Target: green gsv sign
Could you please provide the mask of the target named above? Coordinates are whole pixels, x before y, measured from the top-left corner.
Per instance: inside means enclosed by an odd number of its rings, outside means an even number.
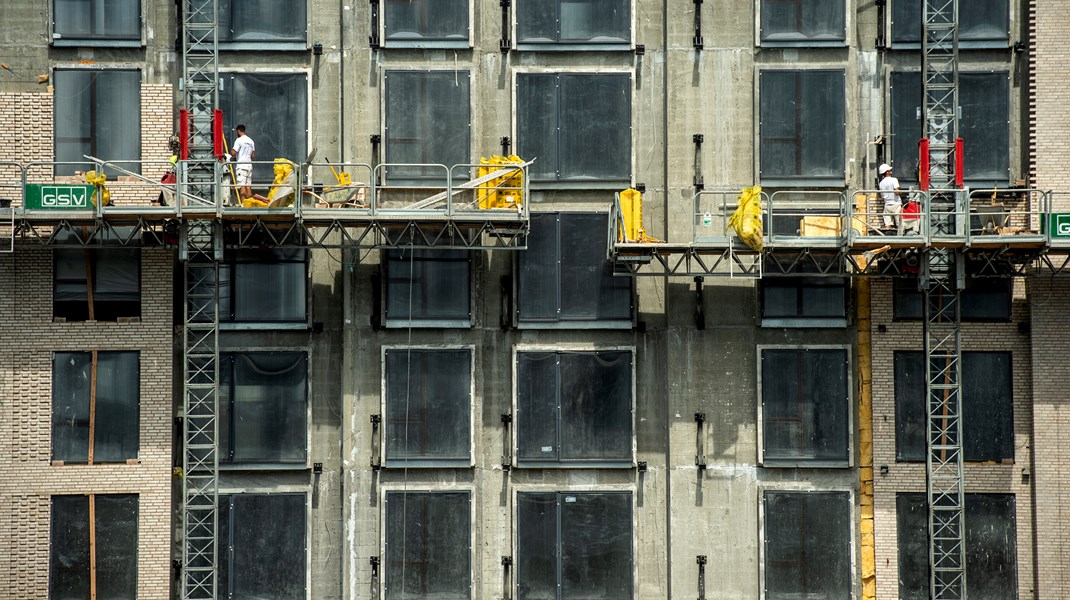
[[[26,184],[24,190],[24,208],[35,210],[88,210],[94,208],[91,201],[94,191],[94,186],[85,184]]]
[[[1049,216],[1049,223],[1048,223],[1050,234],[1052,238],[1070,238],[1070,213],[1051,213]]]

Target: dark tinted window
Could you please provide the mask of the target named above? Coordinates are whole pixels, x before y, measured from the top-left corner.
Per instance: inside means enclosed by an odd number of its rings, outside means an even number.
[[[760,73],[760,175],[762,179],[843,179],[845,172],[845,99],[843,71],[813,71],[765,70]]]
[[[67,176],[96,169],[96,165],[86,162],[85,155],[112,162],[126,170],[140,172],[140,165],[135,162],[141,158],[140,88],[141,74],[138,70],[96,69],[54,69],[53,74],[55,88],[54,99],[54,133],[55,161],[65,163],[56,166],[55,174]],[[113,179],[120,173],[112,169],[104,169],[109,178]]]
[[[218,0],[218,9],[219,21],[218,34],[220,42],[256,42],[265,43],[294,42],[305,42],[307,30],[306,13],[306,0]]]
[[[261,464],[272,463],[304,463],[306,459],[307,417],[308,404],[307,391],[307,355],[303,352],[247,352],[243,353],[225,353],[221,356],[220,407],[220,462]]]
[[[386,0],[384,6],[385,31],[387,40],[407,41],[412,40],[468,40],[469,0]]]
[[[388,71],[385,76],[386,86],[386,154],[388,163],[427,163],[444,165],[448,168],[470,162],[470,116],[469,73],[465,71]],[[411,167],[391,167],[387,177],[400,178],[427,178],[444,179],[446,173],[442,169]],[[457,169],[455,175],[465,174],[467,170]]]
[[[471,501],[469,492],[393,492],[387,492],[385,507],[386,544],[384,598],[389,599],[443,599],[458,600],[472,597],[471,556]]]
[[[89,598],[90,590],[95,586],[97,597],[113,600],[134,600],[137,596],[138,499],[137,495],[123,494],[107,495],[93,494],[52,496],[49,586],[51,600],[69,600]]]
[[[275,600],[304,600],[306,596],[306,497],[302,494],[236,494],[219,496],[218,530],[219,540],[219,565],[218,582],[220,598],[265,598]]]
[[[54,250],[54,281],[53,316],[69,321],[114,321],[121,318],[140,317],[140,254],[138,249],[113,248],[89,249],[71,249],[63,248]]]
[[[849,598],[851,594],[851,522],[850,499],[848,492],[800,492],[764,491],[765,597],[770,600],[794,600],[800,598]]]
[[[234,126],[246,124],[246,133],[254,141],[256,156],[254,164],[253,184],[257,192],[265,195],[269,184],[274,178],[272,161],[276,158],[284,158],[299,164],[307,158],[308,120],[308,86],[307,75],[303,73],[219,73],[224,85],[219,94],[219,102],[224,114],[225,130],[228,145],[232,145],[235,138]],[[291,21],[295,13],[292,7],[277,12]],[[282,0],[289,7],[289,0]],[[302,20],[305,12],[301,9]]]
[[[386,454],[388,463],[415,460],[462,462],[467,465],[471,459],[471,381],[472,354],[470,350],[433,350],[400,348],[386,350],[386,413],[385,424]]]
[[[1007,321],[1011,319],[1012,278],[985,277],[987,278],[967,278],[965,288],[960,294],[960,304],[961,318],[966,321]],[[894,304],[893,315],[896,320],[920,320],[924,318],[923,295],[919,288],[917,279],[898,278],[894,280]]]
[[[827,277],[791,277],[789,278],[763,278],[761,282],[762,304],[762,319],[846,319],[846,297],[847,283],[844,279]]]
[[[395,250],[386,250],[386,320],[403,323],[413,321],[460,321],[466,324],[471,318],[470,272],[471,260],[469,253],[463,250]]]
[[[630,43],[631,4],[629,0],[528,0],[517,3],[517,35],[519,43]]]
[[[139,352],[97,352],[95,361],[93,352],[57,352],[53,354],[52,460],[77,463],[122,462],[139,457]],[[90,457],[90,440],[92,440],[92,457]]]
[[[843,0],[763,0],[761,6],[761,41],[801,41],[805,42],[824,41],[843,41],[845,37],[845,6]]]
[[[787,460],[792,461],[829,461],[846,464],[849,458],[848,428],[850,405],[850,396],[848,388],[848,354],[846,349],[765,349],[761,354],[762,417],[764,456],[765,461]]]
[[[958,34],[960,41],[973,42],[1006,42],[1009,38],[1009,0],[973,0],[958,4]],[[922,0],[893,0],[892,5],[892,42],[921,43]]]
[[[141,0],[54,0],[54,29],[57,39],[98,40],[140,40],[141,20]]]
[[[220,319],[224,321],[265,323],[304,322],[307,317],[307,285],[308,251],[291,249],[266,249],[262,250],[242,250],[220,265]]]

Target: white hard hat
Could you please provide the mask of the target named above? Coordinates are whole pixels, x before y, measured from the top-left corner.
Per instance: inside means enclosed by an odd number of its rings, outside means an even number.
[[[884,163],[879,166],[878,170],[878,174],[881,175],[885,174],[887,172],[892,170],[892,167],[886,163]]]

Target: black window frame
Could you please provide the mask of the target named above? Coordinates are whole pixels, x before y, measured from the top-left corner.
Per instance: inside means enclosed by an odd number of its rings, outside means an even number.
[[[140,455],[140,351],[100,351],[94,350],[86,352],[53,351],[52,378],[51,458],[53,463],[72,464],[120,464],[138,460]],[[67,371],[60,368],[61,361],[74,359],[75,355],[89,359],[90,374],[84,401],[86,438],[85,459],[80,452],[76,456],[62,452],[61,447],[69,446],[74,440],[66,443],[60,440],[66,437],[63,432],[82,428],[81,420],[72,415],[84,413],[82,407],[63,407],[65,401],[59,385],[59,374]],[[134,368],[131,374],[134,384],[133,395],[128,398],[103,398],[94,387],[99,388],[99,364],[102,354],[107,358],[133,360]],[[127,452],[120,456],[101,460],[100,455],[105,448],[98,448],[104,433],[120,436],[121,450]],[[108,414],[114,414],[114,407],[109,413],[109,405],[128,404],[117,408],[134,413],[121,420],[108,418]],[[65,414],[72,416],[70,420],[61,417]],[[104,418],[97,418],[102,412]],[[118,403],[112,400],[124,401]]]
[[[632,142],[635,83],[632,72],[616,71],[558,72],[522,71],[515,74],[515,105],[514,123],[517,154],[527,160],[538,159],[529,170],[530,187],[536,189],[619,189],[630,186],[634,170],[634,150]],[[608,115],[609,105],[604,97],[601,102],[579,102],[584,99],[567,95],[572,88],[589,90],[596,84],[609,86],[615,79],[625,83],[623,89],[609,90],[612,95],[623,91],[625,119],[611,120]],[[525,100],[538,98],[536,85],[550,85],[542,80],[552,80],[553,90],[549,101],[538,107],[546,110],[545,114],[526,115]],[[577,103],[582,110],[601,111],[601,119],[578,119]],[[570,165],[574,168],[603,168],[608,172],[591,174],[590,170],[563,173],[562,165]],[[584,157],[609,156],[610,151],[616,154],[603,164],[584,164]],[[572,109],[563,116],[575,118],[576,123],[569,123],[562,115],[564,106]],[[549,155],[538,150],[544,146]]]
[[[79,322],[90,321],[91,311],[94,321],[138,320],[141,314],[142,278],[141,252],[136,248],[114,247],[99,247],[95,248],[54,248],[52,259],[53,304],[53,319],[68,322]],[[112,299],[102,299],[94,292],[92,308],[89,304],[89,286],[98,289],[101,274],[104,270],[100,268],[101,262],[107,259],[126,262],[126,268],[132,263],[136,269],[137,291],[133,292],[126,290],[116,293],[123,297]],[[77,254],[82,254],[92,273],[92,282],[88,281],[83,267],[81,277],[60,277],[58,266],[62,254],[69,254],[73,264],[78,264]],[[74,286],[79,287],[84,285],[86,289],[83,296],[81,291],[61,292],[62,286]],[[61,294],[79,294],[79,299],[63,300],[57,299]],[[136,292],[136,300],[131,298]]]
[[[802,23],[792,31],[766,32],[767,28],[776,17],[770,15],[771,11],[766,5],[771,3],[796,4],[797,17],[804,22],[807,17],[803,12],[815,3],[805,0],[761,0],[760,5],[759,32],[758,37],[760,45],[766,47],[794,46],[803,47],[844,47],[847,43],[847,31],[846,22],[847,6],[843,0],[819,0],[839,6],[838,19],[839,35],[831,35],[803,31]]]
[[[964,461],[975,463],[995,462],[1002,463],[1015,460],[1013,354],[1009,351],[965,351],[962,358],[961,373],[963,389],[961,399],[961,439]],[[893,352],[893,381],[895,406],[896,462],[926,462],[928,399],[926,395],[926,374],[924,351],[897,351]],[[979,405],[974,399],[980,394],[996,396],[997,404]],[[974,360],[983,357],[990,359],[974,367]],[[975,373],[980,376],[980,381],[966,383]],[[979,393],[971,394],[969,387]],[[1000,362],[1004,368],[1001,373]],[[997,378],[997,374],[1006,376]]]
[[[234,129],[238,124],[246,124],[248,136],[255,142],[257,155],[253,165],[253,191],[265,191],[274,177],[273,158],[285,158],[297,164],[305,163],[310,146],[310,118],[312,104],[310,82],[311,72],[305,70],[261,72],[255,71],[229,70],[219,72],[219,77],[223,85],[219,95],[219,105],[224,114],[224,133],[228,144],[233,143],[235,134]],[[281,98],[287,91],[286,86],[291,86],[299,92],[296,97],[286,99],[283,104],[294,109],[294,117],[276,112],[252,117],[247,111],[254,106],[257,110],[270,109],[268,92],[277,92]],[[242,88],[244,93],[249,94],[248,98],[235,97],[238,86],[234,80],[247,79]],[[258,95],[248,88],[253,85],[261,87]],[[292,124],[293,129],[284,128],[287,123]]]
[[[91,31],[87,33],[73,33],[62,30],[67,26],[59,8],[60,0],[51,0],[52,45],[57,47],[66,46],[132,47],[141,47],[142,41],[144,18],[142,7],[142,0],[124,0],[130,4],[122,9],[128,10],[136,10],[136,32],[110,33],[99,31]],[[93,15],[94,10],[108,3],[104,0],[86,0],[90,5],[88,12]],[[105,16],[99,27],[106,27],[111,19]],[[98,24],[94,23],[91,15],[89,30],[96,29]]]
[[[410,183],[417,185],[426,185],[433,182],[446,182],[447,175],[453,179],[466,179],[471,168],[452,168],[458,165],[472,164],[472,140],[471,71],[466,69],[450,70],[426,69],[386,69],[383,75],[383,132],[385,164],[443,164],[449,172],[429,167],[386,167],[384,175],[392,185]],[[396,115],[397,107],[402,101],[394,97],[395,90],[404,83],[391,83],[411,77],[421,92],[415,102],[415,107],[425,109],[426,114],[416,115],[421,123],[417,134],[410,138],[395,137],[395,133],[391,131],[391,122],[403,123],[400,127],[395,124],[394,130],[407,127],[410,122],[418,120],[412,115]],[[463,107],[464,113],[459,128],[456,123],[450,130],[464,129],[464,141],[456,140],[457,147],[446,150],[431,147],[447,137],[436,132],[435,126],[449,117],[453,107]],[[458,90],[456,99],[437,92],[442,81],[453,81]],[[415,149],[419,156],[410,158],[397,148],[406,145]],[[403,92],[396,92],[404,99],[413,96],[404,92],[408,88],[402,87]],[[439,152],[444,152],[447,156],[435,156]],[[404,156],[396,156],[399,151]]]
[[[790,562],[777,560],[775,551],[785,548],[792,549],[792,544],[778,537],[794,533],[799,551],[787,552],[803,573],[798,574],[801,580],[793,582],[805,586],[821,578],[808,576],[814,574],[824,576],[833,571],[832,566],[837,559],[842,565],[840,589],[830,591],[816,590],[817,598],[851,598],[854,588],[852,499],[849,491],[812,491],[765,489],[762,493],[762,586],[765,600],[786,600],[811,597],[809,589],[799,592],[770,590],[770,584],[783,585],[791,583],[788,572],[777,573],[775,567],[790,568],[795,564],[777,565],[771,563]],[[829,556],[829,552],[806,552],[806,543],[818,543],[819,536],[827,536],[824,543],[842,541],[842,555],[838,557]],[[794,518],[777,521],[772,514],[779,498],[799,500]],[[837,515],[831,506],[820,507],[820,500],[842,506],[842,514]],[[806,516],[813,516],[820,520],[816,527],[809,528],[804,526],[810,523]],[[791,525],[798,525],[798,530],[792,532]],[[838,526],[844,527],[842,532],[834,530]],[[836,535],[842,536],[842,540],[835,540]]]
[[[914,50],[920,48],[921,44],[922,27],[921,0],[906,1],[902,0],[892,0],[888,13],[888,22],[890,29],[889,41],[892,49]],[[968,10],[976,5],[965,2],[959,4],[959,48],[964,50],[977,49],[1007,49],[1010,44],[1010,17],[1011,5],[1009,0],[997,0],[1004,3],[1003,16],[1006,20],[1003,37],[988,37],[971,34],[971,25],[977,24],[974,19],[975,12]],[[897,27],[897,20],[912,13],[916,16],[917,33]],[[910,23],[909,28],[913,29],[914,23]],[[967,10],[963,11],[964,6]]]
[[[473,444],[474,421],[473,414],[475,356],[473,347],[412,347],[390,346],[383,349],[383,451],[386,467],[468,467],[474,465]],[[449,436],[463,442],[463,455],[444,455],[441,450],[426,447],[435,445],[435,439],[427,443],[428,434],[446,422],[441,416],[436,417],[435,407],[428,408],[428,403],[439,404],[435,398],[427,398],[453,386],[433,380],[427,370],[434,366],[428,363],[436,357],[443,359],[455,358],[462,355],[467,368],[446,370],[448,376],[462,379],[466,396],[457,399],[466,430],[459,435]],[[391,406],[395,394],[391,385],[396,382],[402,385],[415,381],[419,382],[416,396],[420,396],[416,403],[423,416],[415,420],[411,414],[407,416],[397,416]],[[412,428],[414,420],[418,429],[422,426],[421,445],[425,447],[424,451],[403,454],[391,449],[395,436],[395,427],[404,430],[406,422]],[[401,368],[407,369],[404,376],[393,371]],[[420,373],[413,373],[411,365],[420,369]],[[414,405],[410,396],[410,411]]]
[[[427,22],[436,20],[436,15],[431,14],[430,4],[437,10],[447,3],[434,0],[383,0],[382,45],[387,48],[467,48],[471,46],[472,32],[472,2],[468,0],[449,0],[451,10],[458,10],[463,13],[463,34],[433,32],[427,31]],[[420,26],[410,31],[402,32],[392,28],[397,21],[399,15],[393,7],[399,4],[408,5],[416,14],[418,20],[422,21]]]
[[[282,349],[278,350],[228,350],[220,352],[219,411],[219,463],[222,468],[239,469],[301,469],[306,467],[309,455],[310,393],[310,367],[309,352],[304,349]],[[254,458],[246,459],[236,458],[242,443],[236,428],[236,420],[245,420],[236,414],[235,407],[237,401],[235,390],[238,386],[235,375],[235,364],[239,357],[247,357],[251,363],[249,355],[276,358],[291,357],[295,364],[287,369],[297,369],[296,373],[303,374],[304,384],[298,386],[302,397],[294,400],[280,399],[275,402],[296,402],[300,404],[299,410],[279,405],[274,418],[280,411],[297,418],[301,422],[280,425],[277,431],[259,431],[258,435],[263,438],[268,434],[279,439],[279,446],[271,449],[279,454],[298,454],[294,448],[284,447],[285,438],[300,439],[300,457],[286,458]],[[268,425],[275,423],[276,419],[270,418]]]
[[[516,48],[521,51],[590,50],[611,51],[615,50],[626,51],[631,49],[634,32],[632,0],[623,0],[626,4],[620,15],[603,16],[602,23],[612,22],[616,30],[602,36],[570,37],[562,31],[562,22],[576,22],[576,19],[563,17],[561,13],[563,0],[519,0],[515,13]],[[552,31],[545,29],[538,29],[539,25],[533,20],[540,16],[552,20],[555,25]],[[600,2],[611,4],[622,0],[582,0],[586,3],[593,4]],[[541,14],[539,12],[552,10],[544,5],[552,3],[553,14]],[[607,7],[593,6],[592,13]],[[599,17],[593,17],[591,21],[597,21]],[[572,4],[582,4],[574,0]]]
[[[87,154],[112,163],[134,173],[140,173],[142,152],[141,141],[141,90],[144,80],[141,68],[52,68],[52,80],[54,85],[53,152],[57,163],[54,168],[54,176],[73,176],[80,171],[100,170],[99,166],[82,158]],[[66,124],[65,111],[72,111],[80,107],[79,98],[82,94],[88,94],[82,101],[88,105],[88,125],[82,125],[90,130],[87,137],[77,137]],[[97,100],[102,90],[115,91],[120,89],[121,77],[137,76],[132,90],[123,88],[124,97],[132,106],[117,107],[114,103]],[[102,144],[124,135],[133,138],[125,141],[131,145],[129,156],[112,156]],[[75,84],[80,88],[74,95],[67,92],[66,74],[73,76],[90,75],[89,85]],[[111,180],[122,173],[106,166],[103,171]],[[126,108],[122,113],[109,116],[104,108]],[[71,144],[71,150],[66,149],[65,144]],[[100,79],[112,79],[104,83]],[[72,152],[72,157],[64,156]]]
[[[632,329],[635,323],[637,298],[634,277],[614,276],[616,268],[599,249],[605,247],[609,229],[595,222],[609,217],[606,213],[573,211],[551,212],[533,211],[530,216],[530,232],[528,238],[528,249],[516,256],[514,268],[515,278],[513,317],[517,327],[523,329]],[[566,269],[577,271],[583,269],[602,272],[595,289],[573,290],[571,295],[589,295],[597,300],[595,310],[603,314],[569,314],[570,309],[580,305],[564,297]],[[539,313],[536,296],[528,296],[528,286],[537,292],[553,285],[556,292],[555,316]],[[568,244],[592,244],[581,251],[567,251],[564,233],[579,229],[578,221],[582,219],[590,219],[594,231],[589,235],[578,235]],[[552,262],[557,271],[551,274],[557,279],[551,280],[549,269],[539,265]],[[622,306],[625,286],[629,306]],[[563,228],[563,220],[576,219],[576,221]],[[552,243],[553,247],[543,252],[542,244]],[[592,260],[594,264],[583,265],[582,260]],[[549,233],[539,234],[544,227]],[[622,305],[612,307],[614,301]]]
[[[979,322],[1008,323],[1012,321],[1013,299],[1013,280],[1009,277],[967,277],[965,287],[960,293],[960,312],[962,322]],[[918,280],[914,278],[893,278],[893,321],[899,322],[924,321],[924,295],[918,288]],[[982,312],[994,306],[998,306],[999,314]],[[1004,300],[997,305],[993,299],[998,293]]]
[[[290,571],[298,576],[299,595],[291,596],[292,600],[304,600],[308,592],[309,537],[308,532],[309,502],[308,494],[301,492],[288,492],[278,493],[256,492],[229,493],[220,491],[219,498],[217,545],[219,549],[217,583],[220,597],[234,597],[234,583],[229,574],[253,571],[264,577],[252,577],[256,583],[263,585],[277,584],[279,575],[285,574],[285,569],[264,567],[255,570],[237,566],[237,559],[282,561],[294,556],[293,540],[295,531],[299,531],[303,544],[299,568]],[[239,504],[275,501],[276,507],[257,507],[284,513],[297,513],[284,515],[275,514],[273,518],[255,518],[245,527],[235,527],[232,515]],[[275,535],[274,539],[235,540],[234,531],[239,530],[244,533],[259,536]],[[247,551],[251,548],[241,548],[246,543],[253,545],[258,551]],[[284,527],[295,527],[294,529],[278,531]],[[299,500],[301,510],[295,510]]]
[[[308,328],[311,313],[309,291],[310,255],[309,250],[272,248],[270,249],[246,249],[227,252],[224,260],[220,264],[220,292],[219,319],[223,329],[239,329],[252,328],[261,329]],[[303,314],[296,318],[240,318],[237,314],[237,308],[248,303],[272,302],[281,297],[277,291],[267,290],[248,300],[238,293],[239,289],[237,285],[240,270],[249,265],[273,266],[299,264],[303,265],[301,301],[303,305]],[[292,254],[299,257],[284,257],[283,254]]]
[[[56,589],[68,583],[68,578],[76,578],[70,583],[88,596],[90,587],[94,585],[101,596],[136,600],[138,591],[139,529],[139,496],[135,494],[53,494],[50,499],[49,589],[49,598],[67,598],[71,588]],[[123,589],[115,590],[107,589],[115,577],[119,565],[126,571],[126,582],[119,582]],[[128,511],[132,506],[133,512],[132,519],[113,519],[122,511]],[[84,577],[71,571],[85,569]],[[94,532],[89,531],[90,521],[96,527]],[[74,549],[70,545],[83,546]],[[97,569],[90,568],[95,562]]]
[[[472,551],[473,513],[473,495],[471,491],[458,489],[406,490],[390,488],[383,492],[383,572],[381,578],[382,598],[386,600],[420,598],[449,598],[459,600],[472,598],[474,581]],[[460,522],[454,521],[445,523],[446,531],[438,533],[446,539],[435,544],[426,543],[410,551],[409,537],[415,530],[425,542],[442,522],[437,517],[459,517]],[[460,578],[453,576],[457,572],[435,573],[434,569],[442,564],[442,559],[448,560],[464,557],[467,563]],[[402,580],[403,587],[415,578],[424,586],[422,593],[404,589],[400,594],[395,594],[391,586],[396,578]],[[452,584],[452,590],[427,590],[428,584]],[[410,529],[410,511],[418,512],[416,521]],[[450,505],[462,498],[465,505],[462,510]],[[401,543],[396,542],[399,532],[395,529],[396,521],[401,523]],[[398,563],[402,565],[403,578],[396,575]],[[442,504],[437,507],[431,506],[436,499]],[[419,555],[413,558],[411,551]],[[400,546],[402,551],[395,550]]]
[[[760,464],[766,467],[846,468],[851,466],[853,458],[852,356],[850,348],[842,346],[797,346],[758,346],[760,431]],[[773,375],[782,376],[789,373],[797,377],[788,379],[796,393],[795,411],[774,410],[773,403],[779,400],[771,382]],[[799,377],[827,374],[820,363],[826,361],[839,364],[837,355],[842,355],[842,398],[834,397],[837,391],[830,386],[836,382],[799,381]],[[781,450],[771,450],[771,439],[791,433],[790,427],[781,433],[776,429],[783,423],[798,424],[797,446]],[[829,439],[820,441],[820,445],[837,446],[842,443],[842,450],[822,452],[817,439],[819,430],[829,432]],[[789,359],[795,355],[795,372],[773,365],[776,358]],[[809,399],[807,390],[820,394],[827,406],[823,408],[816,405],[815,399]],[[829,407],[835,407],[836,402],[842,403],[836,415]],[[782,418],[779,413],[794,414],[798,418]],[[815,364],[804,364],[811,359]],[[811,417],[811,422],[806,422],[806,417]]]
[[[846,107],[846,70],[841,68],[807,69],[790,69],[779,68],[758,70],[758,176],[763,186],[791,188],[821,186],[844,188],[847,174]],[[765,123],[782,112],[775,102],[784,100],[785,94],[768,92],[770,78],[794,75],[795,100],[789,103],[796,109],[790,135],[772,135],[774,125]],[[804,77],[838,77],[839,84],[826,87],[838,105],[833,106],[825,99],[806,99],[803,88],[821,90],[813,81],[807,82]],[[793,146],[794,164],[790,170],[773,171],[771,167],[786,162],[777,159],[771,149],[778,144],[789,144]],[[806,161],[807,145],[821,147],[828,146],[831,151],[826,158],[836,163],[827,169],[816,161]],[[811,112],[828,122],[809,123],[803,118],[807,112],[804,107],[815,102],[820,104]],[[823,143],[816,143],[810,140],[829,134]],[[821,172],[805,174],[809,170]],[[834,114],[839,108],[839,115]]]
[[[581,579],[590,579],[590,572],[598,567],[605,571],[603,584],[616,583],[620,589],[604,591],[605,597],[617,600],[630,600],[637,596],[634,571],[636,546],[634,517],[635,511],[632,491],[592,490],[571,492],[555,491],[519,491],[516,496],[517,527],[514,554],[517,572],[512,586],[517,600],[534,600],[547,597],[545,590],[532,589],[532,578],[545,577],[552,567],[557,600],[573,597],[594,598],[581,592],[571,597],[569,586]],[[589,503],[602,510],[585,521],[583,512],[566,514],[565,508],[574,505],[578,508]],[[583,568],[574,567],[568,559],[581,548],[598,554],[593,559],[589,554]],[[582,534],[602,534],[604,538],[582,543]],[[553,501],[552,516],[548,507],[539,515],[539,503],[545,506]],[[614,564],[614,557],[624,559],[625,565]],[[623,539],[627,539],[627,548],[616,547]],[[547,581],[535,582],[547,587]],[[615,510],[628,514],[612,514]],[[579,519],[579,523],[573,523],[571,519]],[[601,499],[602,506],[595,505]]]
[[[993,599],[1018,598],[1017,497],[1011,493],[965,493],[964,498],[964,545],[966,553],[965,566],[970,598],[985,600]],[[896,494],[896,531],[898,574],[898,598],[905,600],[925,600],[929,598],[928,509],[926,493],[901,492]],[[1008,522],[1003,525],[1007,530],[996,530],[988,520],[980,529],[970,526],[987,510],[987,517],[994,518],[999,510],[1007,510]],[[990,544],[1004,540],[1009,544],[1002,548],[995,548]],[[993,562],[1000,556],[1007,557],[1002,566]],[[1007,589],[998,589],[1002,580]],[[989,589],[993,584],[997,589]]]
[[[791,277],[765,277],[760,280],[759,288],[760,304],[760,322],[762,327],[817,327],[842,328],[847,327],[850,283],[848,278],[813,276],[793,276]],[[842,301],[842,311],[837,315],[828,314],[808,315],[812,306],[808,301],[807,290],[826,290],[838,287],[842,291],[839,296]],[[770,315],[768,306],[771,288],[795,291],[796,310],[794,314]]]
[[[635,421],[635,349],[618,348],[594,350],[556,350],[518,349],[515,354],[516,381],[514,445],[517,466],[521,468],[629,468],[634,465],[636,428]],[[580,369],[586,359],[618,370],[622,359],[627,382],[618,388],[602,389],[586,389],[583,384],[593,386],[600,382],[591,374],[584,376]],[[602,374],[601,383],[621,382],[611,369]],[[569,433],[586,435],[573,445],[566,437]],[[547,406],[539,393],[553,393],[552,406]],[[591,454],[592,447],[602,453],[602,457]],[[569,374],[576,378],[572,383],[564,381]],[[567,399],[565,392],[571,390],[577,393]],[[550,376],[554,377],[552,391],[547,380]],[[624,424],[627,431],[612,430]],[[553,439],[549,450],[546,444],[551,435]],[[610,429],[603,431],[593,431],[600,426]],[[539,364],[552,359],[553,365]],[[606,392],[616,393],[621,397],[612,397]]]
[[[473,324],[473,284],[474,256],[472,252],[461,249],[429,249],[395,248],[384,250],[381,254],[381,287],[382,309],[381,324],[388,328],[471,328]],[[449,296],[434,291],[442,286],[464,296],[466,309],[449,310],[433,308],[433,304]],[[434,269],[436,263],[443,264],[464,265],[466,272],[462,287],[458,281],[433,279],[441,269]],[[407,314],[401,315],[392,310],[392,288],[400,290],[414,287],[422,291],[417,298],[414,290],[409,290],[407,298],[398,300],[408,306]],[[404,265],[411,265],[406,274]],[[418,301],[421,305],[419,311],[415,305]],[[442,314],[432,314],[440,310]]]
[[[248,9],[249,0],[228,0],[231,2],[229,14],[224,0],[220,0],[219,13],[219,49],[224,51],[235,50],[303,51],[308,49],[308,42],[310,25],[307,0],[274,0],[287,3],[287,11],[280,11],[277,7],[253,7],[250,12],[257,15],[276,14],[300,15],[299,20],[289,19],[288,24],[304,23],[304,33],[291,36],[280,35],[273,37],[270,32],[250,35],[244,39],[236,39],[233,30],[227,27],[236,21],[248,23],[248,19],[243,20],[241,12],[243,4]],[[295,2],[299,2],[303,5],[296,9],[290,7]]]

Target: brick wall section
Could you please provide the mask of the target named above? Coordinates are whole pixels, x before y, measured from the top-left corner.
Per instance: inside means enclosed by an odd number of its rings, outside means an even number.
[[[49,93],[32,93],[0,92],[0,162],[12,162],[23,163],[40,161],[49,162],[53,160],[53,96]],[[18,171],[12,167],[0,166],[0,198],[18,198],[18,188],[7,187],[19,184]]]
[[[900,492],[926,492],[925,463],[896,463],[895,454],[894,351],[924,351],[921,322],[893,322],[892,280],[879,278],[872,283],[874,466],[876,472],[883,465],[889,466],[889,475],[875,475],[875,525],[878,598],[891,600],[898,597],[898,551],[896,527],[896,494]],[[1012,493],[1016,496],[1018,582],[1019,598],[1023,600],[1034,598],[1033,550],[1034,546],[1032,483],[1022,472],[1033,473],[1031,452],[1033,421],[1031,398],[1033,384],[1030,336],[1018,332],[1018,323],[1029,321],[1029,308],[1025,301],[1025,280],[1015,279],[1011,323],[963,323],[962,339],[963,351],[1010,351],[1012,356],[1013,411],[1014,425],[1014,464],[989,464],[967,463],[964,468],[965,489],[967,493]],[[887,332],[877,332],[877,325],[886,325]]]
[[[12,283],[0,292],[0,314],[17,317],[0,320],[0,547],[7,549],[0,553],[0,598],[47,598],[50,499],[51,494],[134,493],[139,495],[138,598],[164,600],[169,594],[170,562],[172,405],[172,288],[173,256],[169,250],[143,249],[141,323],[52,323],[52,258],[50,250],[18,250],[12,255],[0,255],[0,280]],[[141,393],[140,464],[53,466],[50,461],[51,365],[53,351],[84,351],[93,350],[140,350]],[[8,541],[14,535],[19,542]]]
[[[1029,61],[1032,74],[1030,93],[1031,105],[1030,120],[1032,155],[1031,171],[1035,185],[1041,189],[1053,189],[1065,192],[1055,198],[1055,210],[1070,212],[1070,191],[1067,181],[1070,176],[1070,135],[1070,113],[1065,109],[1070,103],[1070,83],[1065,76],[1067,60],[1070,54],[1066,41],[1070,35],[1070,20],[1066,14],[1066,5],[1062,3],[1031,0],[1031,9]]]

